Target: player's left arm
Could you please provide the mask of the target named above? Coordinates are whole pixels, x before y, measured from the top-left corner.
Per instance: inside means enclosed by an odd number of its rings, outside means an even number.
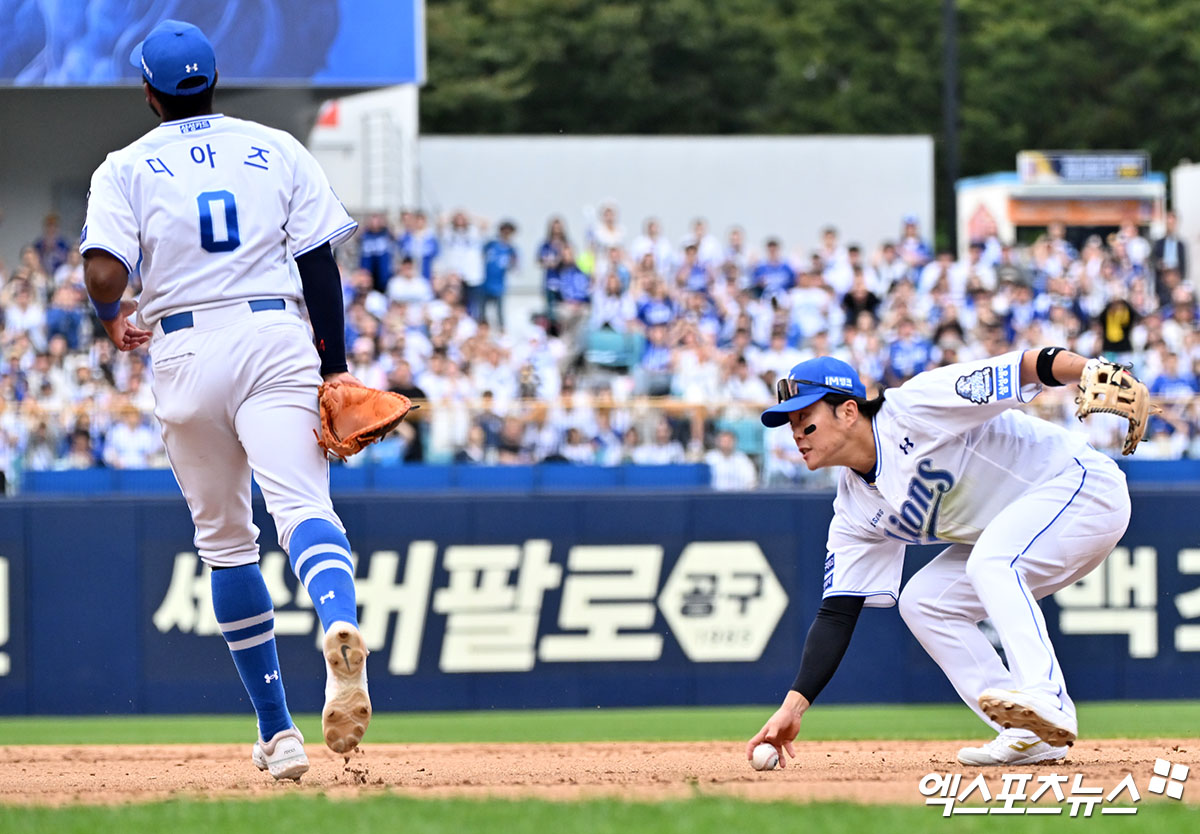
[[[130,351],[150,341],[151,333],[134,326],[128,319],[137,311],[137,301],[122,298],[128,283],[129,272],[122,261],[103,249],[91,248],[84,252],[84,279],[87,290],[97,314],[109,337],[121,351]]]
[[[1081,355],[1056,346],[1033,350],[1025,350],[1020,362],[1020,382],[1022,386],[1038,383],[1052,387],[1078,383],[1088,359]]]
[[[325,243],[295,258],[301,281],[302,289],[314,336],[314,342],[321,362],[320,373],[326,382],[338,381],[359,385],[363,384],[349,373],[346,359],[344,314],[340,274],[330,245]]]
[[[799,732],[803,715],[834,675],[847,649],[865,601],[865,597],[850,595],[832,595],[825,598],[808,632],[797,677],[781,705],[760,730],[747,744],[747,759],[751,758],[755,746],[765,742],[775,746],[780,755],[779,762],[781,767],[787,766],[783,752],[794,758],[793,742]]]

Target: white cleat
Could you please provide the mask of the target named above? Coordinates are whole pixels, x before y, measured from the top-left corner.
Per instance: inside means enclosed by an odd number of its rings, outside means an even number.
[[[1049,699],[1037,694],[1013,690],[991,688],[985,690],[979,697],[978,704],[986,716],[1005,729],[1014,728],[1029,730],[1052,747],[1063,747],[1072,745],[1077,738],[1077,722],[1075,718],[1058,707]]]
[[[365,661],[368,653],[360,631],[354,626],[345,622],[333,623],[325,636],[323,647],[327,669],[326,699],[322,714],[322,732],[327,746],[336,753],[347,754],[359,744],[369,724],[372,712],[368,691]]]
[[[275,780],[287,779],[297,781],[309,768],[309,762],[303,747],[303,737],[299,730],[293,727],[276,733],[270,741],[257,740],[253,745],[252,759],[258,769],[268,771]]]
[[[1027,730],[1008,729],[1003,731],[993,740],[979,747],[964,747],[958,752],[957,759],[963,765],[984,767],[991,766],[1023,765],[1062,760],[1066,757],[1068,751],[1066,747],[1057,747],[1051,746]]]

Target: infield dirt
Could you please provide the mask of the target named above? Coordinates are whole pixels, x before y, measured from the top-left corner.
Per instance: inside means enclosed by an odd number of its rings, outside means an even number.
[[[842,800],[864,803],[924,803],[917,784],[928,773],[964,773],[964,787],[980,770],[956,764],[957,749],[970,742],[800,742],[786,769],[756,773],[745,759],[744,745],[734,742],[487,744],[366,744],[346,758],[316,744],[306,745],[313,766],[299,783],[277,783],[251,765],[249,745],[40,745],[0,747],[0,803],[25,805],[118,804],[181,798],[270,797],[296,793],[348,798],[378,791],[420,797],[525,797],[565,801],[601,797],[648,801],[706,795],[795,802]],[[1046,765],[985,769],[995,790],[1004,771],[1082,775],[1084,784],[1110,791],[1131,771],[1143,795],[1156,758],[1196,768],[1200,763],[1200,738],[1168,740],[1092,740],[1079,742],[1064,761]],[[1200,786],[1188,785],[1184,801],[1200,802]]]

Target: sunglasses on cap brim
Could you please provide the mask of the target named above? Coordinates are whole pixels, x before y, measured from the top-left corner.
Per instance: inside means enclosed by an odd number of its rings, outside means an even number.
[[[814,386],[854,397],[858,396],[852,389],[804,379],[782,378],[776,382],[776,390],[779,404],[799,395],[801,386]]]

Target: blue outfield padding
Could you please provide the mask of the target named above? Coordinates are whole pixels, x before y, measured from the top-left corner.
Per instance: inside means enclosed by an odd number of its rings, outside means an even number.
[[[425,492],[447,490],[453,486],[455,478],[455,467],[451,466],[414,464],[390,467],[375,467],[371,472],[371,486],[374,490],[385,491],[420,491]]]
[[[534,467],[535,482],[534,486],[537,491],[574,490],[593,491],[600,489],[612,489],[622,485],[621,472],[617,468],[611,467],[582,466],[570,463],[545,464]]]
[[[1133,458],[1123,458],[1116,460],[1119,466],[1125,473],[1129,483],[1183,483],[1200,484],[1200,460],[1192,459],[1168,460],[1141,460]]]
[[[469,494],[364,493],[336,499],[354,555],[359,616],[368,645],[372,699],[377,711],[770,703],[791,685],[809,625],[820,605],[832,495],[802,491],[720,494],[707,490],[502,493],[497,480]],[[192,544],[193,528],[182,496],[19,498],[0,503],[0,714],[176,713],[250,710],[213,614],[207,577]],[[1076,700],[1194,698],[1200,665],[1200,548],[1193,519],[1200,488],[1133,489],[1133,521],[1118,547],[1092,575],[1041,603],[1066,678]],[[822,702],[955,701],[955,693],[892,608],[865,610],[842,666],[821,697]],[[321,707],[325,668],[316,646],[319,624],[308,596],[300,593],[260,497],[254,500],[254,521],[260,528],[261,567],[275,603],[275,633],[291,709],[308,712]],[[460,468],[459,474],[526,479],[523,489],[534,489],[532,468]],[[905,579],[939,551],[932,546],[909,549]],[[573,468],[565,464],[553,477],[569,478]]]
[[[708,464],[594,466],[569,463],[544,463],[535,465],[503,466],[459,464],[415,464],[399,466],[354,466],[334,465],[330,466],[330,487],[334,494],[373,492],[501,491],[520,494],[557,491],[641,489],[707,489],[710,483]],[[179,495],[178,486],[170,470],[116,470],[100,468],[62,472],[26,472],[20,492],[25,495],[125,494],[134,495]]]
[[[621,485],[631,489],[701,489],[709,487],[711,480],[708,464],[699,464],[647,465],[624,464],[620,467]]]

